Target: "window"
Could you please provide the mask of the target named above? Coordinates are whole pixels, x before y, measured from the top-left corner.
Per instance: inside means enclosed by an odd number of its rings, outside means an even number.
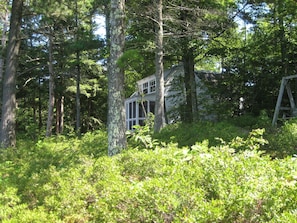
[[[156,90],[156,83],[155,79],[153,79],[147,82],[145,82],[139,86],[142,88],[140,88],[142,93],[145,94],[154,93]]]
[[[156,88],[156,81],[155,80],[151,80],[150,83],[150,93],[155,92]]]
[[[149,93],[148,92],[148,82],[144,82],[146,83],[143,83],[142,92],[145,94]]]
[[[139,105],[139,117],[141,118],[145,118],[146,112],[144,111],[145,105],[147,102],[140,102]]]
[[[150,101],[149,104],[149,111],[154,114],[155,114],[155,101]]]
[[[127,129],[132,129],[134,125],[138,124],[138,104],[135,100],[131,100],[131,101],[126,102],[126,125]]]
[[[128,130],[132,130],[134,125],[144,125],[147,113],[150,112],[154,113],[155,106],[155,102],[153,101],[149,101],[137,102],[137,99],[131,99],[133,100],[126,101],[126,127]]]
[[[136,101],[131,102],[133,103],[132,106],[133,110],[132,108],[133,112],[132,118],[136,118],[137,117],[136,112]]]

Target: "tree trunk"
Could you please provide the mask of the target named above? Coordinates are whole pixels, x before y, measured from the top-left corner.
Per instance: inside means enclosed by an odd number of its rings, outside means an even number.
[[[122,68],[118,64],[118,59],[122,56],[124,48],[125,38],[125,30],[124,23],[125,15],[124,8],[125,4],[125,0],[111,0],[110,28],[110,51],[108,81],[108,155],[111,156],[119,153],[122,149],[126,148],[126,138],[125,131],[126,133],[125,117],[124,94],[124,72]]]
[[[156,57],[155,61],[156,71],[156,100],[155,113],[154,128],[155,132],[159,132],[165,125],[165,119],[164,98],[164,78],[163,57],[163,13],[162,15],[163,5],[162,0],[156,0],[156,6],[157,10],[156,15],[155,21],[156,19]]]
[[[81,108],[80,93],[81,95],[80,86],[81,76],[80,57],[80,53],[78,49],[76,52],[77,73],[76,78],[76,133],[79,138],[81,135]],[[76,18],[75,16],[77,32],[76,35],[76,40],[78,43],[79,39],[79,31],[78,8],[77,0],[76,1]]]
[[[184,51],[183,55],[184,77],[185,86],[186,94],[186,103],[185,108],[184,121],[190,123],[198,118],[197,117],[197,105],[196,86],[194,70],[194,60],[193,51],[190,47],[190,49],[186,48]]]
[[[64,96],[62,96],[57,100],[56,107],[56,134],[61,134],[63,133],[64,121]]]
[[[81,134],[81,119],[80,112],[81,108],[80,97],[80,83],[81,75],[80,62],[80,58],[78,50],[76,54],[77,65],[77,69],[76,84],[76,131],[78,138]]]
[[[7,33],[9,25],[9,17],[8,2],[6,6],[5,4],[5,10],[4,8],[1,15],[1,22],[3,25],[1,41],[1,46],[2,48],[0,54],[0,100],[2,100],[3,92],[3,83],[4,65],[4,54],[7,43]],[[2,101],[0,101],[0,106],[2,103]]]
[[[194,53],[193,49],[190,45],[190,41],[192,40],[192,36],[185,36],[182,40],[183,47],[182,52],[182,58],[184,70],[184,79],[186,99],[184,108],[182,110],[183,113],[182,118],[184,122],[190,123],[196,120],[197,118],[197,103],[196,86],[194,70]],[[190,10],[182,10],[180,16],[182,23],[181,29],[183,33],[188,33],[191,28],[189,21],[193,15],[190,12]]]
[[[55,101],[54,88],[55,90],[54,77],[53,58],[53,37],[52,32],[50,32],[49,37],[49,60],[48,64],[49,72],[49,92],[48,111],[47,123],[46,132],[46,137],[50,137],[52,134],[53,115],[53,113]]]
[[[2,107],[1,122],[1,147],[6,148],[11,146],[15,146],[16,142],[15,126],[16,112],[16,78],[17,60],[19,52],[20,44],[20,33],[22,13],[23,1],[21,0],[13,0],[12,4],[12,8],[9,33],[8,44],[6,59],[6,66],[5,73],[3,79],[3,97],[2,101],[3,103]]]
[[[39,76],[38,81],[38,121],[39,133],[40,133],[42,126],[42,105],[41,90],[41,79]]]
[[[194,68],[194,55],[193,50],[191,47],[188,52],[189,54],[188,69],[189,69],[188,71],[190,75],[190,80],[191,86],[190,84],[191,89],[191,93],[192,113],[193,120],[195,123],[198,119],[198,112],[197,95],[196,84]]]
[[[7,7],[3,10],[3,14],[0,15],[1,17],[1,22],[3,25],[1,41],[2,50],[0,54],[0,83],[2,83],[3,76],[4,70],[4,62],[3,53],[5,49],[7,41],[7,35],[9,20],[9,13]],[[1,84],[0,86],[2,86]]]

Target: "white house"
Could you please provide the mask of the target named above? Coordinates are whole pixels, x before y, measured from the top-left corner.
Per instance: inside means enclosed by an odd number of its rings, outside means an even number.
[[[135,125],[143,125],[147,113],[150,112],[154,113],[155,107],[155,98],[156,82],[155,75],[152,75],[138,81],[137,82],[137,90],[130,97],[125,100],[126,116],[126,123],[127,129],[131,129]],[[180,106],[185,103],[185,90],[183,78],[184,78],[184,69],[182,63],[171,67],[170,69],[164,71],[165,91],[164,93],[165,97],[165,105],[166,119],[168,123],[172,123],[180,119]],[[211,102],[210,95],[205,94],[206,88],[201,80],[206,79],[212,80],[215,73],[211,72],[201,71],[195,71],[197,98],[201,99],[202,96],[206,101]],[[200,104],[198,108],[201,116],[205,111],[204,110],[203,105]],[[206,115],[210,118],[209,114]]]

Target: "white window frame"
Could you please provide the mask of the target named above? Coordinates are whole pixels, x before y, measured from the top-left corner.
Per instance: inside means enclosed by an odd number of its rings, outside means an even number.
[[[126,114],[126,129],[131,130],[132,130],[133,126],[139,124],[139,104],[136,97],[132,99],[128,100],[125,102]],[[132,117],[130,117],[130,114],[132,114]],[[135,109],[134,107],[133,105],[135,105]],[[132,108],[132,112],[131,110]]]
[[[149,82],[144,82],[142,85],[142,93],[147,94],[149,93]]]
[[[155,93],[156,89],[156,81],[155,76],[154,78],[146,79],[144,79],[138,82],[140,92],[145,95],[153,93]]]
[[[149,81],[149,91],[150,93],[154,93],[156,90],[156,80],[154,77],[154,79]]]
[[[127,100],[126,100],[125,104],[126,112],[126,129],[129,130],[133,130],[133,126],[136,125],[138,125],[146,119],[146,117],[140,117],[139,110],[143,108],[142,107],[141,102],[139,102],[139,98],[132,98]],[[152,101],[148,101],[150,100],[144,102],[147,103],[146,108],[147,112],[152,110],[150,106],[152,105],[150,105]],[[135,104],[135,109],[134,107]],[[131,110],[132,108],[132,112]],[[131,113],[131,117],[130,115]]]

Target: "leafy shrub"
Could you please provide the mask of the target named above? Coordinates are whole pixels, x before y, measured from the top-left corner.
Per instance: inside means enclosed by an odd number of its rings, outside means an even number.
[[[159,141],[168,143],[172,142],[177,143],[179,147],[188,146],[194,145],[196,142],[200,142],[204,140],[208,140],[211,147],[212,146],[220,145],[220,141],[216,138],[220,138],[225,141],[229,141],[238,136],[243,137],[248,135],[248,131],[239,127],[232,125],[226,121],[216,123],[210,122],[200,122],[193,124],[178,123],[166,126],[160,133],[154,135],[154,138],[158,139]]]
[[[239,150],[258,150],[264,145],[268,144],[268,141],[263,138],[263,135],[265,131],[265,129],[255,129],[251,131],[246,139],[241,138],[243,137],[238,137],[238,136],[227,143],[222,140],[223,145],[224,144],[229,144],[227,145],[231,148],[233,148],[238,151]]]
[[[253,131],[246,137],[238,137],[221,144],[217,141],[217,145],[212,146],[207,139],[195,143],[191,146],[181,147],[176,143],[160,143],[152,149],[129,149],[116,156],[109,157],[101,152],[107,150],[106,141],[106,133],[87,134],[80,140],[75,138],[69,139],[63,137],[46,139],[35,144],[34,146],[3,150],[0,154],[0,217],[1,222],[108,222],[255,222],[295,222],[297,206],[297,165],[296,158],[290,157],[283,159],[272,159],[260,150],[262,144],[266,142],[263,138],[264,130],[258,129]],[[228,132],[221,135],[229,137]]]
[[[236,117],[231,118],[227,119],[227,121],[229,124],[250,130],[251,130],[254,128],[266,128],[271,126],[271,117],[270,119],[267,113],[267,112],[268,111],[262,110],[259,116],[256,116],[251,114],[247,114]]]
[[[133,126],[133,130],[132,131],[128,130],[126,134],[127,134],[128,144],[130,148],[143,149],[152,149],[156,147],[159,143],[157,139],[153,139],[154,123],[154,116],[152,113],[148,113],[147,119],[145,121],[145,125],[143,126],[137,125]]]
[[[289,155],[290,156],[296,154],[297,154],[297,121],[296,119],[292,119],[292,120],[285,122],[284,125],[279,128],[270,129],[268,133],[265,136],[266,138],[269,142],[268,146],[264,148],[275,157],[285,157]]]
[[[101,130],[99,131],[89,132],[84,134],[80,141],[79,148],[80,153],[82,153],[90,156],[99,157],[107,155],[107,133],[105,130]]]

